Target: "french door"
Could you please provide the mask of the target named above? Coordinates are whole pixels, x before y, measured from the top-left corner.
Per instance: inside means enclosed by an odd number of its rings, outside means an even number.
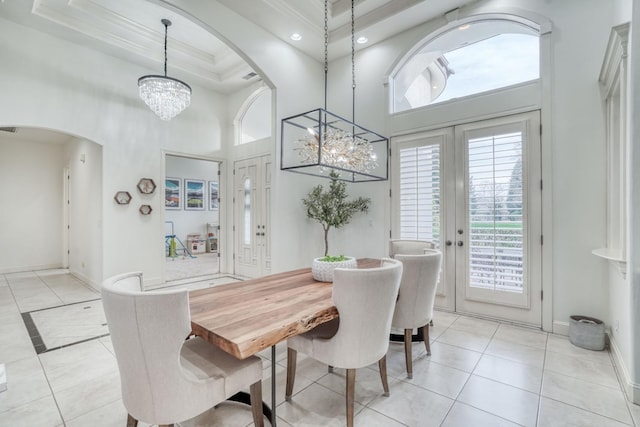
[[[234,273],[249,277],[258,277],[269,273],[271,268],[270,222],[271,182],[272,161],[270,155],[236,161],[234,167]]]
[[[541,326],[541,196],[539,112],[531,112],[394,138],[393,192],[394,210],[392,234],[394,238],[432,240],[443,253],[443,267],[438,287],[436,305],[446,310]]]

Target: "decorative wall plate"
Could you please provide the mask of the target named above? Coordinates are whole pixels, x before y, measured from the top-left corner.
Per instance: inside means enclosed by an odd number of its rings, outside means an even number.
[[[156,187],[156,185],[152,178],[143,178],[138,182],[137,187],[140,192],[144,194],[151,194],[155,191]]]
[[[125,204],[129,204],[132,198],[129,192],[127,191],[120,191],[115,194],[114,198],[117,203],[121,205]]]
[[[141,205],[139,209],[140,213],[143,215],[149,215],[152,211],[152,209],[150,205]]]

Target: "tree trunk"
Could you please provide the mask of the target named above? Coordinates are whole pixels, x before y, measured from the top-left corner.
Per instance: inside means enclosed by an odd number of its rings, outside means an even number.
[[[324,230],[324,235],[325,251],[324,256],[326,257],[328,254],[328,233],[330,228],[328,225],[327,227],[323,226]]]

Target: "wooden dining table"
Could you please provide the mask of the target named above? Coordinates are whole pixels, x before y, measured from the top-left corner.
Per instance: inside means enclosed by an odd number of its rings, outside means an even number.
[[[272,426],[276,426],[275,401],[275,345],[293,336],[307,332],[319,325],[340,316],[332,301],[332,283],[315,281],[309,268],[303,268],[254,279],[192,291],[189,293],[192,333],[242,360],[270,347],[271,357],[272,392],[270,417]],[[358,260],[358,268],[371,268],[380,266],[380,259],[365,258]]]

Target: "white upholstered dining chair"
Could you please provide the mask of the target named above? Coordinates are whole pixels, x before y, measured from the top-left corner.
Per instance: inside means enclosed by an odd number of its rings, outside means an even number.
[[[405,359],[408,378],[412,378],[412,337],[413,329],[417,327],[418,333],[424,342],[427,354],[431,354],[429,339],[429,324],[432,319],[436,290],[441,269],[442,255],[440,251],[432,249],[426,249],[419,255],[412,255],[396,254],[395,259],[403,263],[403,270],[398,299],[396,303],[391,327],[404,330],[404,341]]]
[[[241,361],[198,337],[187,339],[191,332],[188,290],[142,292],[142,273],[136,272],[118,275],[105,280],[102,287],[102,301],[120,373],[122,399],[128,413],[127,427],[135,427],[139,420],[149,424],[168,425],[195,417],[249,386],[253,418],[256,426],[263,426],[261,386],[262,374],[262,363],[256,355]]]
[[[355,378],[356,369],[378,362],[382,382],[385,395],[389,395],[386,367],[386,356],[389,344],[389,336],[393,311],[398,292],[402,270],[402,263],[391,259],[383,259],[380,267],[368,269],[335,269],[332,294],[333,301],[339,313],[339,318],[318,327],[307,333],[289,338],[288,345],[286,399],[291,400],[295,378],[297,351],[301,352],[329,366],[346,369],[346,408],[347,426],[353,426],[354,414]]]
[[[415,255],[423,254],[425,249],[434,249],[435,247],[434,243],[430,241],[422,240],[414,240],[394,239],[389,240],[389,257],[394,259],[396,254]]]

